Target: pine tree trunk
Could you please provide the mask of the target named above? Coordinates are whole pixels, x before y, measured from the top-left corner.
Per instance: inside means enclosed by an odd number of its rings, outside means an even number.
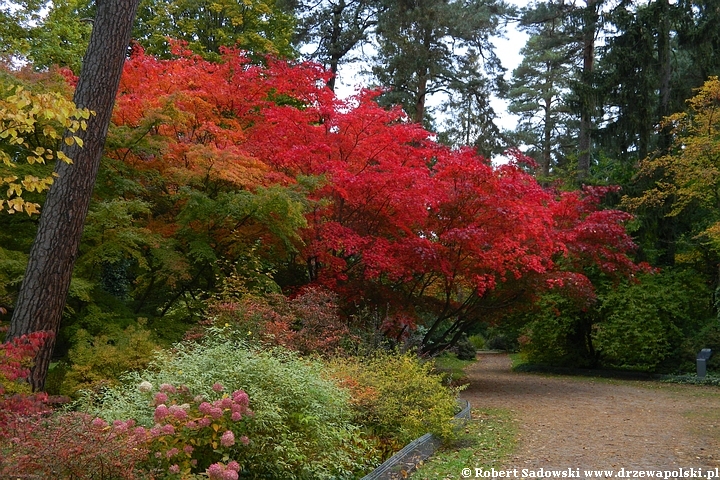
[[[55,170],[57,177],[49,192],[41,214],[37,235],[30,253],[29,261],[8,332],[7,340],[36,331],[46,331],[55,334],[39,353],[31,372],[30,383],[35,391],[43,389],[57,333],[66,301],[73,269],[101,158],[130,37],[133,22],[139,0],[97,0],[97,12],[90,41],[73,100],[79,108],[87,108],[96,113],[88,122],[87,130],[76,135],[83,139],[84,146],[80,148],[76,145],[63,147],[64,153],[74,161],[71,165],[58,161]]]
[[[592,90],[592,75],[594,64],[594,43],[597,25],[597,13],[596,6],[599,0],[588,0],[584,17],[583,38],[582,94],[580,100],[581,114],[578,147],[578,164],[577,179],[580,184],[590,175],[590,159],[592,116],[594,105],[594,98]]]

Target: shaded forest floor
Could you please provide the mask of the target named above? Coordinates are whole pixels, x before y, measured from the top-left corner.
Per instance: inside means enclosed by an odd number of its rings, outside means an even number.
[[[479,361],[466,369],[471,384],[460,396],[469,400],[474,408],[501,408],[511,410],[518,424],[519,436],[517,449],[505,464],[505,468],[530,469],[611,469],[615,470],[699,468],[720,468],[720,388],[641,381],[613,380],[582,377],[552,376],[510,371],[510,358],[503,354],[485,353],[479,355]]]

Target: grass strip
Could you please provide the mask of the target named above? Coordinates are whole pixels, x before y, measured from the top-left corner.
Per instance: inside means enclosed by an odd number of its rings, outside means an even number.
[[[410,475],[411,480],[435,480],[439,479],[448,480],[465,478],[461,473],[464,468],[498,469],[502,467],[506,459],[513,451],[516,445],[517,433],[516,425],[511,413],[507,410],[501,409],[472,409],[472,419],[466,423],[458,437],[454,442],[442,447],[429,459],[420,465],[417,470]]]

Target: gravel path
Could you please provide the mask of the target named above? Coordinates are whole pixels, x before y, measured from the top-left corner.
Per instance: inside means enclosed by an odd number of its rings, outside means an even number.
[[[471,385],[461,394],[476,408],[502,408],[512,410],[518,422],[519,440],[517,451],[506,463],[506,468],[551,469],[610,469],[615,470],[701,468],[705,471],[720,466],[720,389],[687,385],[673,385],[654,382],[626,381],[519,373],[510,371],[510,360],[507,355],[487,353],[479,355],[479,361],[466,369]]]

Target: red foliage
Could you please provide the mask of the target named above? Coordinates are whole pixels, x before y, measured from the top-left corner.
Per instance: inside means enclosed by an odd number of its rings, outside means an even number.
[[[26,381],[29,376],[33,360],[45,341],[53,335],[49,332],[40,331],[16,338],[7,343],[0,344],[0,440],[8,436],[8,432],[17,426],[26,417],[32,417],[53,411],[50,404],[58,403],[58,399],[50,397],[44,392],[30,393],[30,388]]]
[[[603,274],[630,275],[639,268],[628,256],[635,246],[623,227],[630,215],[616,210],[600,210],[600,201],[609,189],[587,188],[581,192],[559,193],[542,187],[520,167],[530,162],[520,151],[510,151],[511,164],[496,168],[469,149],[450,149],[433,142],[431,134],[409,120],[399,108],[385,109],[375,104],[376,91],[364,91],[348,101],[339,101],[324,87],[327,76],[317,65],[280,62],[269,59],[266,66],[252,64],[239,53],[229,49],[220,64],[212,64],[192,55],[162,62],[137,51],[126,66],[115,120],[118,124],[137,127],[147,121],[155,122],[150,132],[163,142],[155,153],[128,155],[127,161],[160,171],[175,186],[206,175],[245,188],[274,183],[293,184],[299,176],[315,176],[323,179],[309,195],[310,205],[301,256],[312,282],[336,291],[347,304],[389,306],[396,314],[418,301],[440,304],[440,315],[456,315],[498,292],[534,291],[576,285],[575,291],[590,298],[593,294],[583,271],[594,264]],[[294,335],[291,328],[274,335]]]
[[[0,478],[40,478],[121,478],[130,480],[150,477],[139,467],[147,458],[148,452],[144,432],[133,429],[133,421],[117,422],[111,426],[99,419],[78,413],[64,413],[47,417],[37,416],[25,417],[16,422],[5,438],[0,438]]]
[[[329,291],[315,287],[308,287],[291,299],[279,294],[267,295],[263,297],[244,296],[240,301],[218,303],[212,307],[211,312],[216,319],[216,323],[222,325],[227,323],[247,333],[249,339],[256,338],[265,343],[282,346],[304,353],[334,353],[341,349],[344,342],[351,337],[347,323],[339,316],[336,296]]]

